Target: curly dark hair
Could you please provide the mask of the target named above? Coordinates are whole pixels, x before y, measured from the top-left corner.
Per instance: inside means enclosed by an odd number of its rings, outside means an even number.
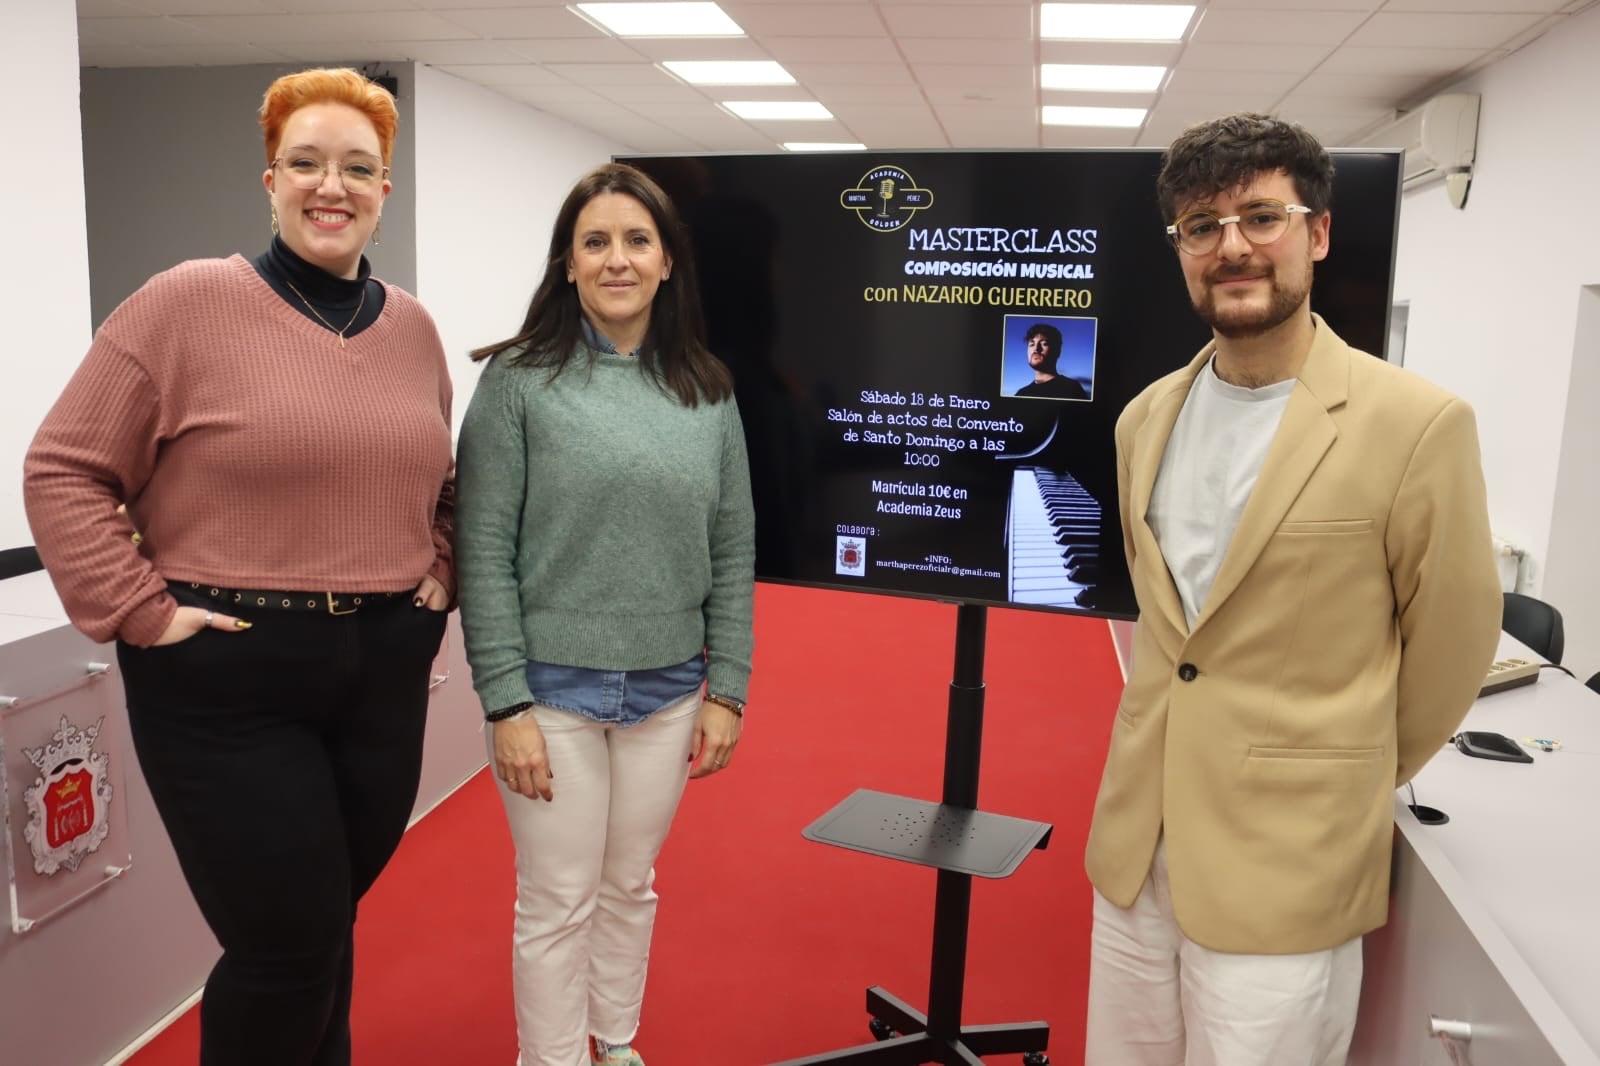
[[[1157,181],[1157,193],[1163,220],[1174,221],[1181,207],[1245,185],[1259,173],[1283,170],[1292,178],[1302,203],[1318,215],[1329,209],[1334,169],[1328,153],[1316,138],[1302,126],[1261,113],[1241,113],[1198,124],[1185,130],[1164,153],[1162,169]]]
[[[732,396],[733,381],[729,370],[706,348],[706,334],[692,248],[677,210],[665,192],[644,172],[627,164],[609,163],[591,170],[571,190],[558,212],[546,257],[544,276],[534,295],[521,328],[514,336],[471,352],[471,359],[481,360],[505,351],[515,365],[543,368],[554,378],[577,358],[584,316],[575,286],[567,282],[565,272],[579,213],[592,199],[607,193],[623,193],[640,202],[649,211],[672,267],[671,283],[663,281],[652,303],[648,331],[638,357],[645,370],[686,406],[695,407],[702,398],[714,404]]]

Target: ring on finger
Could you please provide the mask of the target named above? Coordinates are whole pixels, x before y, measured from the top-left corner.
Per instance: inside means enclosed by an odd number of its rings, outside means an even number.
[[[214,619],[214,612],[210,611],[207,611],[204,617],[204,622],[205,626],[210,627],[213,625]]]

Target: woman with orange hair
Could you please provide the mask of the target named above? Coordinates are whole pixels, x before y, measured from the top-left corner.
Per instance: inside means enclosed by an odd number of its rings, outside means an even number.
[[[25,463],[25,503],[38,547],[72,621],[94,640],[116,640],[135,751],[192,893],[223,951],[204,988],[200,1061],[207,1066],[333,1066],[348,1063],[355,907],[395,851],[418,788],[430,668],[453,596],[450,379],[436,326],[412,296],[371,276],[363,249],[379,228],[397,119],[393,96],[352,70],[309,70],[274,81],[261,108],[273,242],[261,256],[187,261],[149,280],[102,323],[81,365],[38,431]]]

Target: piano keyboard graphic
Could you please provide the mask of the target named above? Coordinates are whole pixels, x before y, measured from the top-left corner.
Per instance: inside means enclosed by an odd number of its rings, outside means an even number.
[[[1078,606],[1078,594],[1098,584],[1099,548],[1102,508],[1070,474],[1025,465],[1014,470],[1008,527],[1009,571],[1009,602],[1034,605]]]

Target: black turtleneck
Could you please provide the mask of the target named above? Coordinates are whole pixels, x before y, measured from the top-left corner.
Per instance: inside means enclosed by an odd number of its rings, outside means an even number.
[[[385,303],[385,286],[370,277],[370,264],[363,255],[356,279],[340,278],[306,261],[289,248],[280,235],[276,235],[268,249],[251,261],[258,274],[280,297],[310,320],[325,327],[331,322],[335,333],[349,321],[360,303],[361,311],[343,334],[346,338],[353,337],[376,321]],[[308,305],[308,301],[326,321],[321,321]],[[360,300],[365,288],[365,301]]]

